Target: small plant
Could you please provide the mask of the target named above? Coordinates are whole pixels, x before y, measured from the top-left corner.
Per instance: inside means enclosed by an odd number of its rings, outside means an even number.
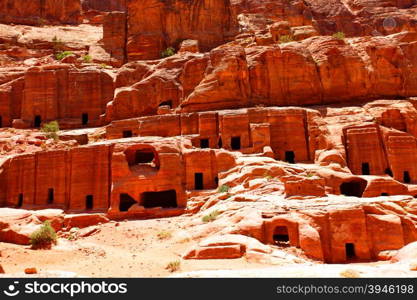
[[[55,55],[55,57],[57,60],[61,60],[68,56],[73,55],[73,52],[71,51],[59,51],[61,52],[57,52]]]
[[[177,261],[173,261],[169,262],[165,268],[166,269],[170,271],[170,272],[174,272],[179,270],[180,268],[181,263],[180,260],[175,260]]]
[[[293,40],[292,36],[288,35],[282,35],[284,36],[280,36],[279,41],[281,43],[288,43],[293,41]]]
[[[210,222],[215,221],[220,214],[221,213],[217,210],[214,211],[202,217],[202,221],[206,223]]]
[[[164,58],[169,57],[175,54],[175,49],[172,47],[168,47],[168,48],[161,52],[161,58]]]
[[[82,59],[84,63],[90,63],[92,61],[92,57],[89,55],[84,55],[82,58]]]
[[[171,232],[167,231],[162,231],[158,233],[157,236],[159,240],[163,240],[171,238],[172,236]]]
[[[345,34],[342,32],[337,32],[333,34],[333,37],[340,40],[344,40],[345,38]]]
[[[103,69],[108,69],[112,67],[104,63],[102,63],[101,65],[100,63],[100,68]]]
[[[50,221],[46,220],[41,227],[30,235],[30,242],[33,249],[48,248],[50,248],[52,244],[56,244],[57,240],[57,236],[55,231],[52,227]]]
[[[221,185],[218,189],[218,193],[227,193],[229,191],[230,187],[228,185],[224,184],[225,185]]]
[[[307,173],[306,176],[308,178],[314,177],[316,175],[313,173]]]
[[[263,177],[269,181],[273,179],[273,178],[272,174],[271,176],[269,172],[265,172],[263,175]]]
[[[41,129],[42,132],[44,132],[46,137],[50,139],[58,140],[58,136],[57,132],[59,132],[59,125],[57,121],[51,121],[51,122],[44,124],[42,128]]]

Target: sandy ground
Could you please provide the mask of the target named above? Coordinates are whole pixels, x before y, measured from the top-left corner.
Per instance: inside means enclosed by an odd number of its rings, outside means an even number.
[[[291,263],[285,263],[273,265],[249,262],[245,258],[224,260],[181,260],[181,256],[189,247],[198,242],[192,240],[185,228],[186,215],[168,219],[141,220],[117,222],[112,222],[102,225],[99,232],[91,236],[72,240],[60,238],[58,244],[50,250],[33,250],[28,246],[0,243],[0,262],[6,272],[5,276],[22,276],[25,268],[32,267],[37,268],[39,274],[34,276],[95,277],[165,277],[169,276],[180,277],[340,277],[345,270],[352,270],[361,277],[379,277],[383,276],[406,277],[417,277],[417,272],[409,271],[408,265],[392,264],[387,262],[365,263],[360,263],[345,265],[331,265],[313,262]],[[180,269],[176,272],[172,273],[166,269],[167,263],[180,260]],[[157,237],[162,234],[164,238]]]

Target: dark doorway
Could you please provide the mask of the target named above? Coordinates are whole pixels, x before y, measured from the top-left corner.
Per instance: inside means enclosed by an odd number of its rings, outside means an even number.
[[[222,148],[223,146],[222,138],[220,137],[218,141],[218,148]]]
[[[393,174],[391,169],[390,168],[386,168],[388,169],[385,169],[385,174],[390,175],[388,176],[393,177]]]
[[[404,171],[403,175],[403,179],[404,183],[409,183],[411,182],[411,178],[409,173],[408,171]]]
[[[2,116],[0,116],[0,127],[3,127],[2,120]]]
[[[135,156],[135,164],[139,164],[150,163],[154,160],[155,157],[153,152],[151,151],[145,151],[137,150]]]
[[[39,128],[41,127],[42,119],[40,115],[36,115],[34,119],[34,126],[35,128]]]
[[[121,195],[120,193],[119,211],[128,211],[131,206],[137,203],[129,194],[123,193]]]
[[[289,246],[289,239],[288,228],[285,226],[277,226],[274,231],[273,238],[275,244],[281,246]]]
[[[194,179],[195,183],[195,190],[203,190],[204,188],[203,173],[195,173]]]
[[[370,168],[369,163],[362,163],[362,175],[370,175]]]
[[[129,138],[133,136],[133,134],[131,130],[125,130],[127,131],[123,131],[123,138]]]
[[[240,150],[241,148],[241,141],[240,137],[232,137],[231,140],[231,149],[234,150]]]
[[[217,186],[218,186],[219,180],[218,176],[217,175],[214,179],[214,181],[216,185]]]
[[[176,191],[174,190],[167,190],[169,191],[153,192],[144,192],[142,195],[142,202],[144,207],[147,208],[159,207],[166,208],[176,208],[177,206]]]
[[[354,259],[356,258],[355,247],[353,243],[346,243],[345,246],[346,258],[347,260]]]
[[[389,196],[389,194],[387,193],[381,193],[381,196]]]
[[[83,113],[82,116],[82,125],[87,125],[89,121],[89,117],[88,113]]]
[[[93,197],[93,195],[87,195],[86,198],[86,210],[92,210],[94,206]]]
[[[54,201],[54,190],[53,188],[49,188],[48,191],[48,204],[52,204]]]
[[[168,107],[172,108],[172,100],[166,100],[168,101],[164,101],[159,104],[159,107],[164,106],[170,106]]]
[[[285,161],[287,161],[289,163],[294,164],[295,162],[295,155],[294,151],[286,151],[285,154]]]
[[[363,181],[358,180],[357,181],[353,181],[345,182],[340,185],[340,193],[346,196],[362,197],[362,195],[366,187],[367,183],[364,179]]]
[[[24,197],[23,193],[20,193],[18,197],[18,201],[17,206],[18,208],[22,207],[23,203]]]
[[[209,139],[200,139],[200,148],[209,148]]]

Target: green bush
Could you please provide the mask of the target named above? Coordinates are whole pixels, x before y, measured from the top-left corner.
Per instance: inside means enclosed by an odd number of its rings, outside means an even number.
[[[202,221],[206,223],[216,220],[217,218],[220,214],[221,213],[217,210],[214,211],[202,217]]]
[[[230,188],[229,186],[224,184],[225,185],[223,185],[218,188],[218,192],[221,193],[226,193],[228,192]]]
[[[333,36],[335,38],[340,40],[344,40],[345,38],[345,34],[342,32],[336,32],[338,33],[334,33]]]
[[[30,235],[30,242],[33,249],[46,248],[50,248],[51,244],[56,244],[57,240],[57,236],[55,231],[52,227],[50,221],[45,221],[41,227]]]
[[[56,52],[55,57],[57,60],[61,60],[68,56],[72,55],[74,53],[71,51],[61,51],[57,53]]]
[[[292,36],[288,35],[282,35],[284,36],[280,36],[279,41],[281,43],[288,43],[293,41],[293,40]]]
[[[51,121],[51,122],[44,124],[42,128],[41,129],[42,132],[44,132],[46,137],[50,139],[58,140],[58,134],[57,134],[59,131],[59,125],[57,121]]]
[[[92,61],[92,57],[90,55],[86,55],[82,57],[84,63],[90,63]]]
[[[168,47],[168,48],[161,52],[161,57],[164,58],[169,57],[175,54],[175,49],[172,47]]]

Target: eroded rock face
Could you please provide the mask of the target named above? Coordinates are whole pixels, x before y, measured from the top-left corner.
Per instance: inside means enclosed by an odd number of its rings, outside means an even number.
[[[198,243],[184,254],[184,259],[206,259],[245,258],[250,261],[272,263],[283,253],[296,253],[301,261],[317,260],[334,263],[362,260],[407,259],[417,237],[417,103],[417,60],[416,7],[411,0],[307,0],[303,1],[219,0],[42,1],[0,0],[0,23],[0,41],[0,127],[10,126],[15,128],[0,129],[0,206],[29,209],[6,209],[0,219],[0,241],[28,245],[30,234],[46,220],[51,220],[53,228],[70,236],[69,228],[85,228],[78,236],[86,237],[100,231],[100,225],[112,219],[173,217],[187,212],[185,228]],[[55,141],[36,128],[56,119],[62,129],[77,129],[58,133]],[[56,211],[30,211],[43,208],[60,208]],[[66,26],[82,22],[91,24]]]
[[[82,124],[87,125],[101,125],[100,116],[105,110],[107,102],[113,97],[113,80],[107,73],[96,69],[77,69],[67,65],[52,65],[40,67],[32,67],[25,71],[22,77],[4,84],[0,86],[0,101],[2,105],[1,113],[3,126],[13,126],[22,128],[35,127],[40,127],[42,123],[55,120],[60,120],[61,128],[78,126]]]
[[[43,25],[49,23],[76,24],[80,22],[81,8],[80,0],[54,0],[36,1],[14,0],[0,0],[0,22],[5,23],[10,23],[34,25]]]
[[[156,59],[161,57],[161,52],[170,47],[177,47],[182,40],[189,39],[194,39],[199,41],[200,48],[204,51],[211,49],[231,39],[237,31],[237,21],[230,4],[230,0],[215,0],[193,1],[176,0],[171,1],[147,0],[129,1],[127,8],[128,14],[128,28],[126,52],[129,60],[152,59]]]

